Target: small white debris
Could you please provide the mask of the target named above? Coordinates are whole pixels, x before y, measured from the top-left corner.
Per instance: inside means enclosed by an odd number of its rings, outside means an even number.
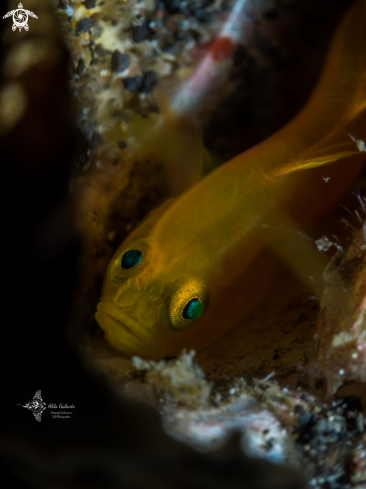
[[[348,343],[349,343],[353,342],[355,338],[354,334],[345,331],[341,331],[340,333],[334,335],[333,337],[332,344],[332,348],[335,348],[342,347]]]
[[[344,375],[345,371],[342,369],[339,370],[339,375]]]
[[[350,135],[351,139],[356,143],[357,147],[360,152],[366,152],[366,145],[364,141],[362,140],[358,140]]]
[[[355,209],[355,213],[357,217],[361,224],[363,223],[363,221],[360,216],[358,211],[356,210]]]
[[[356,419],[356,423],[358,431],[362,433],[364,430],[365,423],[365,419],[363,413],[361,412],[359,412]]]
[[[323,177],[323,180],[327,183],[330,179],[332,177]]]
[[[326,252],[333,246],[339,251],[343,252],[343,248],[337,243],[329,240],[329,238],[325,236],[324,236],[316,240],[315,241],[315,242],[319,251],[323,251]]]
[[[364,213],[365,215],[366,213],[366,209],[365,204],[363,200],[360,195],[356,195],[357,198],[361,206],[362,210]]]
[[[263,381],[267,381],[269,380],[277,374],[275,373],[277,372],[273,371],[271,373],[266,376],[263,380]]]
[[[69,17],[71,16],[72,18],[74,11],[74,9],[72,8],[68,5],[67,4],[66,11],[66,12]]]

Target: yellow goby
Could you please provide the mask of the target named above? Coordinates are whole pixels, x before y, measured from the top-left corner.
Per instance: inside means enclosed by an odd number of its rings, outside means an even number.
[[[302,229],[308,229],[320,222],[335,209],[361,170],[365,155],[359,150],[366,138],[366,0],[355,3],[340,25],[332,42],[323,73],[317,86],[304,109],[286,126],[262,143],[241,154],[214,171],[175,200],[167,202],[151,214],[119,247],[108,267],[96,318],[110,344],[125,353],[154,358],[177,355],[185,348],[203,349],[219,339],[230,329],[241,324],[260,302],[266,289],[266,274],[270,267],[263,252],[278,236],[278,229],[290,220]]]

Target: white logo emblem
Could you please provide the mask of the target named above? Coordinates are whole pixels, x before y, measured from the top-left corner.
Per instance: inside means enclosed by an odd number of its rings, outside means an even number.
[[[12,30],[15,31],[17,27],[18,27],[20,32],[23,27],[27,32],[29,30],[28,21],[28,16],[38,19],[38,17],[32,12],[28,10],[23,9],[23,6],[20,2],[17,9],[9,12],[3,16],[3,19],[13,16],[13,23]]]
[[[46,409],[46,405],[42,399],[41,396],[41,390],[38,390],[34,396],[32,401],[27,403],[26,405],[16,404],[31,410],[34,416],[38,422],[41,422],[41,416],[42,412]]]

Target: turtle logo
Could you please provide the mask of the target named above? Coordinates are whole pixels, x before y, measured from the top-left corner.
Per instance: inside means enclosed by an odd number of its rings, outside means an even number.
[[[12,30],[15,31],[17,27],[18,27],[20,32],[23,27],[27,32],[29,30],[28,21],[28,16],[38,19],[38,17],[32,12],[28,10],[23,9],[23,6],[20,2],[17,9],[9,12],[3,16],[3,19],[13,16],[13,23]]]
[[[27,403],[26,405],[16,404],[31,410],[35,418],[38,422],[41,422],[41,416],[42,412],[46,409],[46,405],[42,399],[41,396],[41,390],[38,390],[35,394],[32,401]]]

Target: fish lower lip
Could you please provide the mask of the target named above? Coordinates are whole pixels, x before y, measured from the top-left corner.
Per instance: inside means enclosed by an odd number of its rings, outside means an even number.
[[[146,343],[142,338],[147,336],[148,331],[141,324],[112,302],[108,301],[101,301],[97,306],[97,311],[108,316],[115,321],[119,328],[123,328],[128,333],[132,335],[137,339],[143,343]]]

